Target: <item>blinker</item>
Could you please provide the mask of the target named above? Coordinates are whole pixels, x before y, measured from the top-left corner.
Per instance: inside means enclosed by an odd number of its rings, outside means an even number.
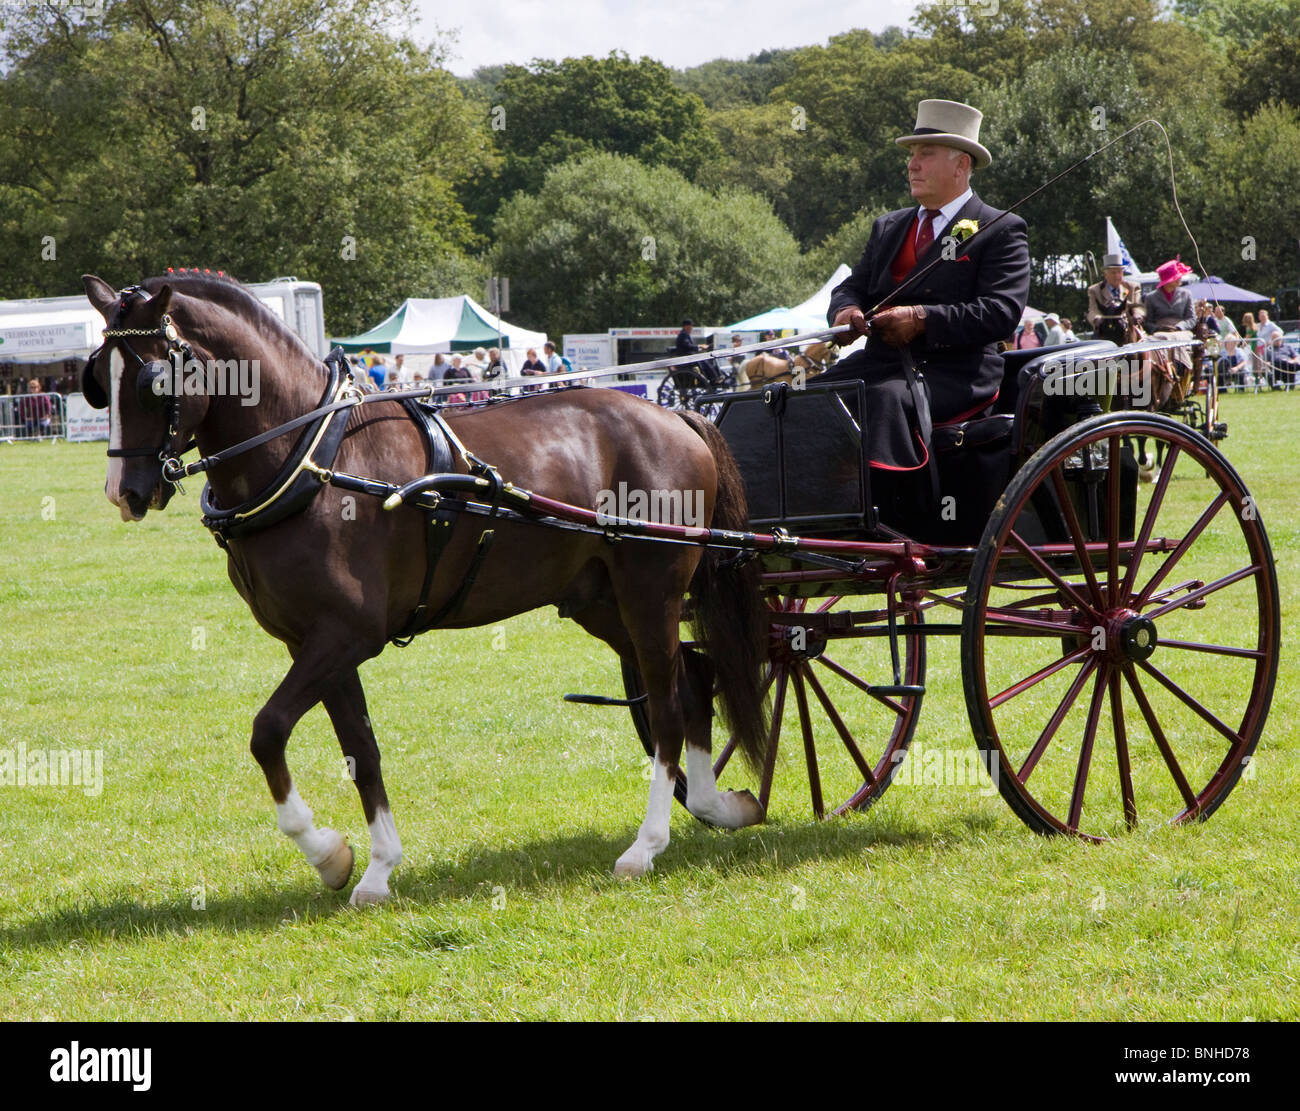
[[[173,367],[171,363],[161,360],[152,360],[142,366],[137,376],[136,389],[137,398],[141,407],[148,411],[156,411],[162,408],[165,399],[177,392],[171,377],[173,373]]]

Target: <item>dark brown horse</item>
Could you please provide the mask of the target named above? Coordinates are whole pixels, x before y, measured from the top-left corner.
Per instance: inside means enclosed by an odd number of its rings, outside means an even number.
[[[760,685],[765,629],[755,566],[719,566],[720,556],[696,547],[625,540],[461,513],[437,566],[428,600],[430,615],[458,593],[486,524],[496,536],[470,590],[441,627],[481,626],[552,603],[637,668],[643,677],[656,752],[647,815],[633,844],[614,865],[618,875],[643,875],[668,843],[670,808],[684,738],[690,811],[707,822],[730,829],[758,822],[765,816],[750,792],[718,792],[709,758],[714,682],[742,752],[756,764],[766,746],[766,715]],[[380,773],[380,758],[357,668],[403,631],[419,599],[426,566],[424,511],[406,506],[385,513],[379,498],[351,497],[326,484],[303,510],[245,538],[227,539],[229,576],[263,628],[288,646],[293,665],[254,720],[250,746],[271,788],[280,829],[293,839],[330,888],[343,888],[351,873],[354,853],[338,832],[317,826],[293,784],[285,756],[289,734],[305,712],[323,701],[353,773],[371,835],[370,863],[350,897],[353,905],[382,901],[402,851]],[[139,520],[172,496],[159,456],[180,454],[192,435],[206,457],[321,406],[328,371],[290,331],[237,282],[189,275],[151,279],[120,294],[96,276],[83,279],[87,295],[109,324],[106,343],[85,369],[86,399],[110,407],[110,458],[106,494],[127,520]],[[705,523],[738,530],[747,526],[743,484],[721,436],[698,415],[672,413],[614,390],[573,389],[548,392],[448,417],[461,442],[510,481],[572,504],[593,507],[604,490],[694,493]],[[403,484],[426,470],[423,435],[398,402],[351,407],[334,467],[358,475]],[[229,390],[177,388],[175,408],[150,403],[151,388],[176,343],[187,343],[196,366],[243,359],[254,371],[256,403]],[[279,436],[210,470],[210,500],[224,509],[257,499],[292,453],[296,435]],[[693,594],[698,636],[716,648],[712,663],[679,645],[679,619],[687,590]],[[495,690],[484,673],[483,697],[518,697]]]

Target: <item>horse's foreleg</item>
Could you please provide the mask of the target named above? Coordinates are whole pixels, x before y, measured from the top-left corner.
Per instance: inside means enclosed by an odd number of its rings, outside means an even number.
[[[684,676],[680,687],[684,711],[687,779],[687,809],[697,818],[715,827],[733,829],[761,823],[764,819],[763,808],[749,790],[720,792],[717,788],[711,757],[712,729],[713,667],[703,654],[683,649]]]
[[[299,719],[324,696],[329,677],[327,652],[300,654],[285,677],[255,719],[250,749],[265,775],[275,804],[278,828],[293,840],[328,887],[337,890],[346,884],[352,869],[353,853],[342,837],[332,829],[316,829],[312,812],[294,788],[285,757],[288,738]]]
[[[358,906],[383,902],[389,897],[388,877],[402,860],[402,851],[380,771],[380,755],[368,714],[364,691],[356,668],[338,677],[322,700],[333,724],[361,800],[371,839],[371,856],[365,872],[350,896],[351,905]]]
[[[681,653],[677,638],[678,606],[670,606],[667,616],[660,610],[652,629],[651,622],[627,621],[636,649],[637,663],[645,686],[650,727],[655,749],[646,818],[639,828],[636,840],[617,860],[614,874],[627,878],[639,876],[652,870],[654,858],[669,845],[669,823],[684,730],[679,684],[682,673]]]

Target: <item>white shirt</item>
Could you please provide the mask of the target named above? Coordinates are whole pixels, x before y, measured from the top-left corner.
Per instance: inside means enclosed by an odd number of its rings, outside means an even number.
[[[938,216],[934,218],[932,224],[933,236],[936,241],[942,236],[943,232],[954,219],[960,210],[973,196],[973,190],[968,187],[961,195],[941,207]],[[918,213],[917,234],[919,238],[921,224],[926,218],[926,208],[918,205]]]
[[[1270,320],[1258,326],[1256,341],[1262,345],[1269,345],[1274,335],[1284,335],[1282,329],[1274,322]]]

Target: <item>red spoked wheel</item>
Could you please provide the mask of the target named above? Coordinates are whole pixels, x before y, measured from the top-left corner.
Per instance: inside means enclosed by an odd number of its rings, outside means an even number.
[[[783,805],[806,790],[816,818],[867,808],[884,793],[912,738],[919,716],[925,679],[926,659],[921,607],[898,599],[896,616],[899,683],[895,685],[886,609],[867,609],[861,596],[804,599],[770,596],[769,654],[763,691],[772,706],[772,730],[757,796],[765,811],[774,799]],[[746,786],[741,769],[725,775],[732,763],[733,743],[716,725],[713,764],[721,788]],[[644,704],[633,704],[632,717],[647,754],[654,754]],[[644,692],[636,670],[625,665],[622,673],[629,699]],[[685,804],[687,782],[682,772],[675,787],[678,800]],[[798,761],[802,775],[785,766]],[[899,692],[895,686],[917,689]]]
[[[1040,833],[1065,832],[1098,842],[1143,825],[1208,818],[1236,785],[1260,740],[1277,676],[1280,630],[1278,591],[1271,550],[1257,506],[1227,459],[1201,436],[1167,417],[1124,413],[1099,416],[1066,430],[1038,451],[1015,476],[986,527],[968,583],[962,642],[963,682],[973,734],[1005,800],[1030,827]],[[1157,482],[1139,485],[1130,438],[1150,437],[1164,448],[1165,463]]]

